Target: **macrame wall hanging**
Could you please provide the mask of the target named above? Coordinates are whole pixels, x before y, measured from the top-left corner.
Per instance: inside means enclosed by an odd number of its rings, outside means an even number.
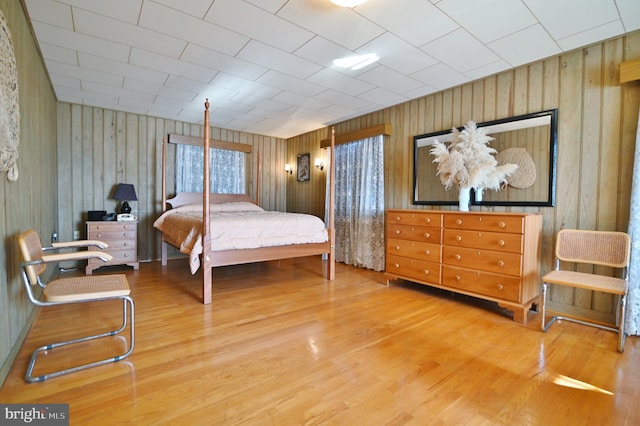
[[[0,170],[7,173],[8,180],[13,182],[18,179],[18,170],[17,165],[20,123],[17,70],[12,39],[5,17],[0,10]]]

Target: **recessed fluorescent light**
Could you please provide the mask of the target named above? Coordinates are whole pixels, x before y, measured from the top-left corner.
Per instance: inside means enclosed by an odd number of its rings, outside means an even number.
[[[331,2],[337,5],[350,8],[355,7],[362,4],[366,2],[368,0],[331,0]]]
[[[346,68],[344,69],[358,70],[379,60],[380,58],[375,54],[367,54],[361,55],[354,56],[333,60],[333,64],[339,67]]]

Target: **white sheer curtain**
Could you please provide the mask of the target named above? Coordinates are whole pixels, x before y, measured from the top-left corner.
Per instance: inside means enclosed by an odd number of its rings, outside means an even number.
[[[335,209],[334,213],[336,237],[336,261],[355,266],[380,271],[385,269],[384,246],[384,174],[383,135],[339,145],[335,149]],[[328,210],[324,215],[328,219]],[[327,197],[329,191],[327,186]]]
[[[629,272],[629,286],[627,300],[627,307],[626,322],[625,326],[627,334],[632,335],[640,335],[640,112],[639,114],[635,149],[630,208],[630,219],[628,231],[631,238],[632,244]]]
[[[244,152],[210,148],[210,192],[218,193],[241,194],[246,193],[246,164]],[[200,147],[183,144],[177,144],[176,149],[176,192],[203,192],[203,166],[204,149]]]

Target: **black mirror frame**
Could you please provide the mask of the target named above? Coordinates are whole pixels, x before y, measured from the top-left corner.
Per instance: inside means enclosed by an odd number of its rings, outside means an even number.
[[[479,123],[476,125],[479,127],[486,127],[547,116],[550,116],[549,159],[549,169],[548,196],[547,200],[541,201],[477,201],[473,189],[471,195],[471,205],[482,206],[512,206],[535,207],[554,207],[556,198],[557,143],[558,112],[557,108],[534,113],[532,113]],[[417,200],[417,184],[418,172],[416,167],[418,152],[418,142],[425,138],[431,138],[450,134],[452,130],[446,130],[414,136],[413,141],[414,146],[413,159],[413,188],[412,205],[458,205],[458,201],[428,200]],[[458,130],[463,130],[465,127],[458,127]]]

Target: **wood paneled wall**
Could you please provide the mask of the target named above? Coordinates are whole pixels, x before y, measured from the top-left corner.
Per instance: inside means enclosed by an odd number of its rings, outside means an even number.
[[[392,124],[392,134],[385,146],[385,208],[452,209],[452,207],[412,206],[413,136],[447,129],[465,124],[469,120],[481,122],[551,109],[558,108],[557,202],[555,207],[534,208],[472,207],[472,210],[541,212],[544,216],[542,274],[552,268],[555,233],[561,228],[574,227],[588,229],[627,230],[633,156],[640,101],[640,81],[619,85],[619,66],[622,61],[640,58],[640,31],[631,34],[521,67],[334,125],[337,135],[384,123]],[[607,295],[553,288],[552,293],[553,307],[611,322],[614,301]],[[292,182],[287,188],[287,205],[289,210],[318,214],[318,207],[324,198],[324,181],[314,175],[309,183]],[[290,163],[297,153],[311,152],[313,156],[319,155],[319,140],[329,137],[329,129],[325,128],[288,140],[287,157]]]
[[[57,196],[56,173],[58,165],[56,159],[56,121],[55,117],[56,99],[30,30],[21,2],[14,0],[0,0],[0,10],[6,19],[12,36],[18,73],[20,120],[20,139],[18,164],[19,176],[17,182],[8,182],[5,172],[0,175],[0,199],[2,203],[0,210],[0,237],[2,241],[0,248],[0,286],[0,386],[4,380],[23,338],[29,328],[34,309],[25,296],[19,270],[20,255],[16,238],[18,234],[30,228],[40,233],[45,244],[49,242],[57,220],[56,200]],[[48,275],[56,271],[49,269]]]
[[[105,210],[112,213],[118,208],[115,200],[111,199],[116,185],[121,182],[132,183],[135,187],[138,200],[131,203],[132,213],[138,216],[139,223],[138,242],[138,255],[141,262],[160,258],[160,233],[153,228],[153,222],[162,212],[162,142],[168,133],[203,137],[204,126],[117,111],[60,102],[58,106],[58,156],[60,163],[66,165],[58,170],[59,193],[58,202],[60,236],[64,240],[73,239],[73,231],[79,231],[82,239],[86,237],[87,210]],[[253,152],[250,156],[251,168],[249,172],[250,195],[256,199],[256,174],[259,152],[260,160],[260,204],[264,209],[285,211],[286,205],[286,178],[283,172],[285,161],[286,141],[282,139],[211,127],[211,139],[253,145]],[[167,160],[167,185],[171,193],[174,187],[175,146],[169,144]],[[210,118],[215,124],[215,115]]]

